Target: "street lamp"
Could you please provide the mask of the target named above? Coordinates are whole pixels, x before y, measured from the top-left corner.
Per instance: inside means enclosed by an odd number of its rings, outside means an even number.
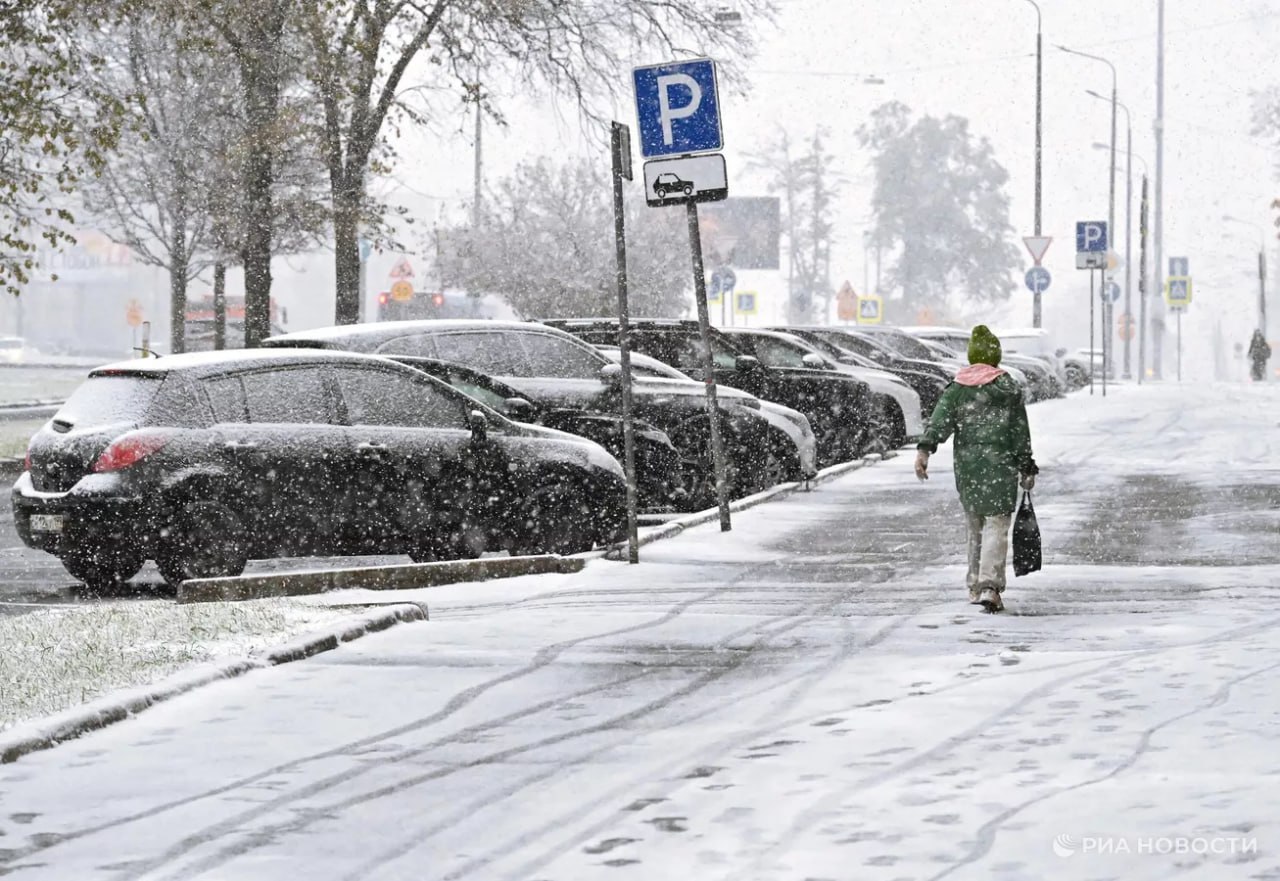
[[[1259,234],[1258,269],[1257,273],[1259,284],[1258,315],[1258,325],[1264,336],[1266,335],[1266,294],[1265,289],[1266,267],[1266,229],[1260,225],[1225,214],[1221,219],[1225,222],[1229,222],[1251,227],[1257,230]]]
[[[1114,64],[1106,58],[1077,50],[1058,44],[1057,48],[1064,52],[1106,64],[1110,69],[1112,77],[1111,104],[1110,173],[1109,194],[1109,210],[1108,221],[1109,237],[1114,241],[1115,230],[1115,178],[1116,164],[1115,159],[1117,112],[1117,72]],[[1104,331],[1102,336],[1103,356],[1103,395],[1106,391],[1106,379],[1109,368],[1109,350],[1108,339],[1110,335],[1109,326],[1110,303],[1105,303],[1103,310]],[[1111,247],[1113,241],[1109,241],[1107,246]],[[1093,308],[1091,297],[1091,313]],[[1104,271],[1104,281],[1107,275]]]
[[[1116,101],[1113,93],[1112,102],[1124,111],[1126,116],[1126,151],[1127,157],[1125,211],[1125,302],[1124,309],[1129,321],[1132,321],[1131,283],[1132,219],[1132,136],[1131,115],[1129,109],[1124,103]],[[1124,338],[1123,379],[1131,379],[1131,333]],[[1088,95],[1106,101],[1106,97],[1093,90],[1085,90]],[[1104,341],[1110,336],[1111,330],[1108,326],[1105,332]],[[1114,178],[1114,154],[1112,154],[1112,173]]]
[[[1041,237],[1042,201],[1042,15],[1039,5],[1033,0],[1025,0],[1035,8],[1037,15],[1036,50],[1036,90],[1035,113],[1035,172],[1034,195],[1034,236]],[[1033,326],[1037,328],[1042,327],[1042,295],[1037,286],[1037,290],[1033,293]]]

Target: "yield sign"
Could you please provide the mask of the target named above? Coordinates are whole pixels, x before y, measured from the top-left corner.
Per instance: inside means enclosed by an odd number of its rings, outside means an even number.
[[[1023,237],[1023,241],[1027,249],[1033,258],[1036,266],[1039,266],[1043,257],[1052,241],[1052,237],[1029,236]]]

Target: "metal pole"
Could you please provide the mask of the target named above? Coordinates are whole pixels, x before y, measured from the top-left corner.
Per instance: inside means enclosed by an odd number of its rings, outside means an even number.
[[[1132,319],[1131,281],[1132,277],[1131,264],[1132,238],[1132,140],[1131,117],[1126,107],[1127,124],[1126,129],[1126,150],[1127,154],[1125,210],[1126,230],[1125,259],[1125,289],[1124,312],[1126,316],[1126,336],[1124,340],[1123,371],[1122,377],[1126,380],[1132,379],[1131,361]]]
[[[624,470],[626,482],[627,527],[629,564],[639,564],[639,556],[635,454],[634,418],[630,353],[627,260],[626,252],[623,180],[630,178],[630,165],[629,146],[629,132],[624,124],[613,122],[612,127],[613,196],[615,220],[616,268],[619,326],[618,342],[621,371],[621,395],[624,448]]]
[[[1094,302],[1096,297],[1095,286],[1095,271],[1090,268],[1090,319],[1089,323],[1090,327],[1090,354],[1089,358],[1090,368],[1090,394],[1094,395],[1095,355],[1095,315]]]
[[[713,356],[710,341],[708,309],[701,242],[696,202],[690,201],[686,203],[695,288],[695,294],[700,332],[707,412],[709,421],[721,531],[730,531],[731,527],[725,453],[721,434]]]
[[[1162,197],[1163,175],[1164,93],[1164,0],[1158,0],[1157,74],[1156,91],[1156,118],[1154,122],[1154,132],[1156,152],[1154,188],[1154,291],[1158,294],[1163,291],[1164,270],[1163,259],[1163,201]],[[1156,380],[1162,377],[1163,319],[1158,317],[1153,324],[1152,357],[1153,372]]]
[[[1138,383],[1141,384],[1145,381],[1146,369],[1147,299],[1147,260],[1146,256],[1148,235],[1148,182],[1146,174],[1143,174],[1139,226],[1140,246],[1139,293],[1139,306],[1140,314],[1138,326],[1139,342],[1139,362]]]
[[[1182,381],[1182,310],[1180,307],[1177,311],[1177,379],[1179,383]]]
[[[1265,245],[1259,249],[1258,260],[1259,298],[1258,308],[1259,316],[1259,328],[1265,337],[1267,332],[1266,303],[1266,255]]]
[[[1109,231],[1108,250],[1112,251],[1116,240],[1115,209],[1116,167],[1117,117],[1117,81],[1115,67],[1108,62],[1112,69],[1113,87],[1111,94],[1111,125],[1108,226]],[[1112,354],[1111,338],[1112,334],[1111,321],[1112,307],[1111,296],[1107,293],[1102,311],[1103,316],[1102,339],[1103,360],[1102,393],[1106,397],[1107,387],[1107,379],[1111,364]],[[1103,286],[1105,291],[1109,280],[1109,271],[1103,275]]]
[[[1042,206],[1042,22],[1039,6],[1032,0],[1028,0],[1036,8],[1037,16],[1036,55],[1036,95],[1035,118],[1035,173],[1034,196],[1034,236],[1041,236]],[[1033,327],[1042,328],[1042,291],[1036,290],[1033,294]]]

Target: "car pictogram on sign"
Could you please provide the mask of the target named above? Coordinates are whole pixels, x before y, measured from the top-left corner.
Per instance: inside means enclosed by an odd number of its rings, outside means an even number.
[[[680,193],[687,197],[692,195],[695,188],[693,182],[681,180],[677,175],[670,173],[659,174],[653,185],[654,192],[661,198],[665,198],[674,193]]]

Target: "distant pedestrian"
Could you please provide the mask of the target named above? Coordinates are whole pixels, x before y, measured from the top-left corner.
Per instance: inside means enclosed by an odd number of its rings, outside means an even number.
[[[929,456],[954,433],[954,467],[956,484],[966,516],[968,535],[968,563],[967,582],[970,603],[983,605],[988,611],[1001,611],[1012,517],[1016,507],[1019,482],[1027,490],[1033,488],[1038,468],[1033,457],[1023,392],[1014,379],[999,366],[1003,351],[999,340],[984,324],[973,328],[968,348],[969,366],[961,369],[943,394],[918,445],[915,469],[918,478],[926,481]]]
[[[1248,356],[1251,363],[1251,376],[1254,381],[1263,381],[1265,377],[1265,367],[1271,356],[1272,351],[1261,329],[1257,329],[1254,333],[1248,351]]]

